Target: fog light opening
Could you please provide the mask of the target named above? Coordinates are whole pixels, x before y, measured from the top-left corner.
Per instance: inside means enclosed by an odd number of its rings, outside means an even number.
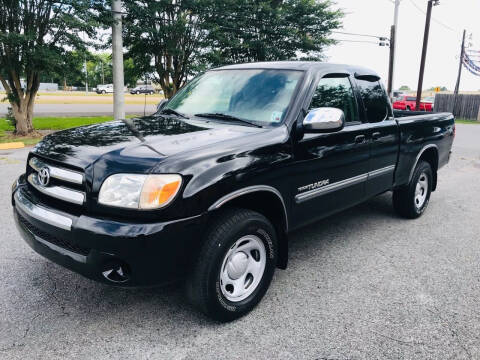
[[[103,277],[112,282],[117,283],[122,283],[127,282],[130,278],[130,271],[127,265],[119,262],[116,262],[105,265],[105,269],[102,273]]]

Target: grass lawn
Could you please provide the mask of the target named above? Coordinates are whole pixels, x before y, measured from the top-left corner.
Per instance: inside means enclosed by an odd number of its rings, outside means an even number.
[[[463,119],[455,119],[455,122],[461,124],[474,124],[479,125],[480,123],[480,121],[471,120]]]
[[[97,117],[36,117],[33,121],[34,128],[37,130],[59,130],[86,125],[100,123],[113,120],[113,117],[109,116],[99,116]],[[42,135],[35,136],[19,137],[9,133],[15,129],[11,124],[7,122],[5,118],[0,118],[0,143],[20,141],[24,142],[26,146],[35,144],[42,139]]]
[[[40,130],[59,130],[86,125],[88,125],[105,122],[113,120],[113,116],[99,116],[95,117],[38,117],[34,118],[33,123],[35,129]]]

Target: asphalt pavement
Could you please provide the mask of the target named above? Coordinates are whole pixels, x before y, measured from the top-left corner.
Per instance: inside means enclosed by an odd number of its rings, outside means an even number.
[[[252,313],[232,323],[220,324],[210,321],[187,305],[180,286],[151,289],[119,289],[93,282],[52,263],[33,252],[21,239],[13,225],[9,186],[24,169],[27,150],[0,151],[0,230],[0,359],[7,359],[248,359],[480,359],[480,125],[458,125],[453,155],[450,164],[440,171],[438,190],[433,194],[427,212],[419,220],[403,220],[393,213],[390,194],[386,194],[294,233],[291,237],[289,269],[277,272],[266,297]]]

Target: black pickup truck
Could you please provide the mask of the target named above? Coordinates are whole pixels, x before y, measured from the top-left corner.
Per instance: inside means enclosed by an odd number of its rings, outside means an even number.
[[[118,286],[151,286],[186,278],[186,294],[194,305],[211,317],[225,321],[234,319],[250,311],[266,293],[276,268],[287,268],[288,235],[291,231],[388,191],[393,191],[393,206],[401,217],[414,219],[424,212],[437,185],[437,171],[448,162],[455,133],[454,117],[448,113],[394,112],[378,75],[373,71],[359,67],[312,62],[274,62],[227,66],[209,71],[192,80],[152,116],[87,126],[58,132],[45,137],[29,154],[26,171],[13,185],[12,198],[14,218],[24,239],[39,254],[91,279]]]

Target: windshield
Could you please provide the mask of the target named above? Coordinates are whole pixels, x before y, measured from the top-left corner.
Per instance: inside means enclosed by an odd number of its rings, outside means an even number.
[[[274,125],[282,122],[293,96],[296,87],[303,73],[299,71],[289,70],[276,70],[252,69],[250,70],[218,70],[208,72],[194,79],[178,92],[168,103],[164,109],[170,109],[186,115],[205,114],[222,114],[246,120],[263,125]]]

